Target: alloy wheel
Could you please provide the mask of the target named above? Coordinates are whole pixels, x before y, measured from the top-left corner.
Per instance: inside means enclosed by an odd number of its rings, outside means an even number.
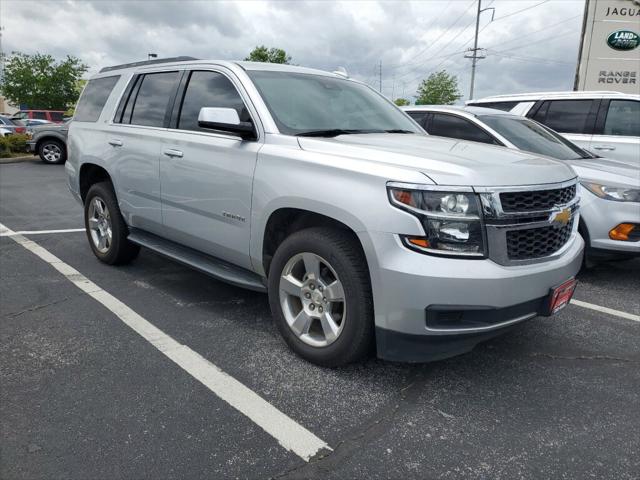
[[[101,253],[107,253],[112,244],[112,226],[110,214],[105,202],[102,198],[96,196],[90,202],[88,214],[88,225],[91,238],[96,249]]]
[[[279,296],[283,314],[288,325],[295,335],[306,344],[316,347],[325,347],[336,341],[343,330],[346,314],[346,300],[343,286],[334,269],[327,261],[318,255],[308,252],[304,252],[293,256],[286,264],[282,272],[279,285]]]

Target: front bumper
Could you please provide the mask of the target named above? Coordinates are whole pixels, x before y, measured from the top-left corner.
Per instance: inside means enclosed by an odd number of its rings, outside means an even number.
[[[370,267],[374,300],[376,333],[378,356],[390,360],[418,362],[442,359],[471,350],[477,343],[502,333],[520,323],[546,312],[546,303],[550,290],[575,275],[580,269],[584,243],[578,234],[573,234],[564,253],[555,259],[536,264],[515,266],[502,266],[488,259],[476,260],[445,258],[420,254],[405,248],[396,235],[390,233],[372,232],[360,235]],[[439,313],[448,309],[456,313],[448,317]]]
[[[28,152],[32,153],[36,153],[36,142],[31,140],[26,142],[26,147]]]
[[[618,202],[599,198],[584,188],[580,187],[581,204],[580,209],[581,218],[587,230],[588,238],[588,248],[598,252],[628,255],[640,255],[640,241],[624,241],[609,239],[609,232],[618,225],[622,223],[631,223],[640,224],[640,204],[635,202]]]

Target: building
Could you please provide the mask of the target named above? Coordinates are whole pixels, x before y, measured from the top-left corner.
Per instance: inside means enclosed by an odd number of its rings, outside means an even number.
[[[574,86],[574,90],[593,90],[616,91],[640,95],[640,0],[586,0],[579,57]]]
[[[19,110],[18,108],[12,105],[2,96],[0,96],[0,114],[2,114],[11,115]]]

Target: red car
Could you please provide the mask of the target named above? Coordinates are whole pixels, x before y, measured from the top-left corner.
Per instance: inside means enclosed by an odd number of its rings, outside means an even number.
[[[12,119],[19,120],[33,119],[46,120],[55,123],[62,123],[64,120],[64,111],[46,110],[22,110],[12,116]]]

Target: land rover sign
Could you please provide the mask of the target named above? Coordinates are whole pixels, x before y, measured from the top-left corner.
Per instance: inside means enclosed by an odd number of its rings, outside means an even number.
[[[576,73],[575,90],[597,90],[614,91],[632,94],[640,94],[640,0],[585,0],[585,7],[578,68]]]
[[[640,36],[634,32],[629,30],[619,30],[610,34],[607,39],[607,43],[612,49],[621,51],[630,50],[637,48],[640,43]]]

